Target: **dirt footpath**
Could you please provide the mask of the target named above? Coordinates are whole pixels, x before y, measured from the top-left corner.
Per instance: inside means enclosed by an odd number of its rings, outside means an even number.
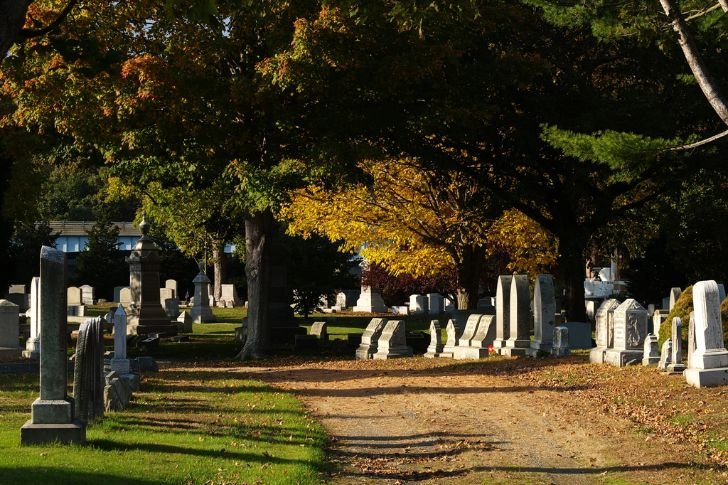
[[[690,444],[670,442],[659,437],[643,436],[628,419],[596,413],[593,402],[580,399],[582,385],[551,387],[533,384],[514,377],[518,365],[471,365],[453,362],[413,358],[394,361],[335,361],[286,366],[238,369],[271,384],[294,392],[332,434],[331,458],[338,467],[331,478],[333,483],[515,483],[552,484],[623,483],[727,483],[725,471],[700,461],[701,457]]]

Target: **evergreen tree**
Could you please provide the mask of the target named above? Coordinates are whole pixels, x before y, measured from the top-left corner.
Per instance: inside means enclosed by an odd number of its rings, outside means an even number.
[[[128,285],[129,279],[129,270],[124,258],[124,253],[119,250],[117,242],[119,228],[105,217],[100,217],[88,232],[88,243],[85,249],[78,256],[76,262],[76,280],[78,284],[87,284],[95,288],[95,294],[97,298],[102,298],[112,301],[114,287]]]

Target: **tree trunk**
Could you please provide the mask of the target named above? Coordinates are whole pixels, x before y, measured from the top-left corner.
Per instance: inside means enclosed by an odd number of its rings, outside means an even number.
[[[457,308],[461,310],[467,309],[472,310],[477,309],[479,283],[482,265],[485,255],[485,249],[481,246],[469,246],[464,249],[460,257],[457,269],[457,288],[456,292],[457,302]]]
[[[15,43],[22,28],[25,22],[26,14],[32,0],[0,0],[0,63],[4,60],[10,47]]]
[[[224,247],[224,241],[214,240],[212,249],[213,257],[213,295],[216,302],[220,301],[222,294],[222,285],[225,274]]]
[[[564,290],[562,298],[562,308],[566,310],[568,321],[586,322],[586,310],[584,294],[584,281],[585,277],[584,256],[583,252],[589,237],[576,233],[558,235],[559,239],[559,255],[557,261],[560,279]]]
[[[728,125],[728,104],[718,88],[717,84],[710,74],[702,58],[684,19],[683,18],[676,0],[660,0],[663,10],[670,20],[674,31],[678,34],[678,41],[687,62],[698,84],[711,106],[725,124]],[[726,2],[721,2],[722,7]]]
[[[271,211],[267,210],[247,216],[245,220],[246,262],[246,273],[248,292],[247,338],[244,347],[237,357],[242,360],[256,359],[264,357],[269,348],[269,296],[271,281],[271,265],[270,250],[273,222],[273,217]]]

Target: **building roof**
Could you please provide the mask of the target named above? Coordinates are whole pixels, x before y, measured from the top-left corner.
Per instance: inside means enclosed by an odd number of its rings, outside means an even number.
[[[59,233],[62,236],[86,236],[96,222],[94,221],[51,221],[47,224],[51,227],[53,234]],[[119,236],[141,237],[141,232],[138,227],[135,226],[133,222],[112,222],[115,226],[119,228]]]

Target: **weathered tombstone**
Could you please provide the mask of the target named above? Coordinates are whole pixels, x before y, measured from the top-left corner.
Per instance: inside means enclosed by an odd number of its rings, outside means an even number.
[[[168,299],[162,300],[163,306],[167,315],[169,319],[174,319],[180,314],[179,307],[179,300],[176,298],[166,298]]]
[[[328,327],[326,322],[318,321],[313,323],[310,329],[309,335],[315,336],[319,339],[324,341],[328,340]]]
[[[444,311],[444,300],[443,296],[438,293],[430,293],[426,295],[427,297],[428,310],[431,315],[438,315]]]
[[[184,311],[178,316],[177,321],[178,333],[192,333],[193,331],[192,326],[193,322],[191,317],[187,311]],[[237,330],[236,335],[237,337]]]
[[[672,321],[672,342],[671,363],[666,367],[666,371],[672,374],[681,374],[685,370],[685,366],[682,362],[683,357],[682,354],[682,320],[678,317],[674,317]]]
[[[208,290],[210,281],[204,272],[204,266],[200,264],[198,275],[192,280],[195,288],[194,299],[190,314],[194,323],[204,323],[213,321],[214,318],[211,307],[209,303],[209,297]]]
[[[510,299],[510,320],[509,337],[501,353],[508,356],[522,356],[526,354],[526,350],[530,345],[529,331],[530,309],[529,281],[527,275],[513,275],[511,280]]]
[[[407,346],[406,341],[406,329],[404,320],[389,320],[384,327],[377,343],[377,352],[371,355],[373,359],[388,359],[412,356],[413,352],[411,347]]]
[[[93,305],[95,302],[95,290],[93,286],[87,285],[83,285],[79,288],[81,291],[81,303],[85,305]]]
[[[495,315],[480,315],[475,332],[471,338],[467,340],[461,337],[459,344],[454,350],[454,357],[456,360],[467,359],[481,359],[487,357],[489,353],[488,347],[490,346],[495,338]]]
[[[6,299],[19,307],[19,312],[24,312],[28,309],[29,301],[28,295],[25,292],[25,284],[13,284],[8,287],[8,291]]]
[[[21,429],[21,445],[38,444],[55,442],[66,443],[83,443],[85,439],[85,427],[74,419],[73,405],[67,394],[67,357],[66,353],[67,339],[65,275],[65,253],[43,245],[40,256],[40,270],[41,288],[40,297],[42,302],[41,313],[40,397],[31,405],[31,419]]]
[[[430,329],[430,343],[428,347],[427,351],[424,355],[425,358],[433,358],[440,357],[443,350],[443,345],[441,339],[440,326],[438,320],[431,320]]]
[[[534,341],[530,343],[530,347],[526,354],[536,357],[541,352],[550,353],[553,339],[553,330],[555,326],[554,319],[556,308],[555,297],[553,283],[553,276],[545,274],[541,274],[536,277],[534,293],[533,307],[534,315]]]
[[[627,299],[618,307],[614,311],[613,317],[614,321],[614,346],[606,351],[604,357],[605,363],[621,367],[642,361],[644,350],[644,340],[647,335],[647,310],[634,299]]]
[[[82,290],[77,287],[68,287],[66,291],[67,291],[67,306],[76,306],[82,304]]]
[[[604,354],[609,347],[613,346],[613,318],[614,310],[619,307],[620,303],[617,299],[607,299],[600,305],[595,314],[595,334],[596,346],[590,352],[590,363],[604,363]]]
[[[463,331],[457,342],[457,346],[462,347],[468,347],[470,344],[470,340],[474,337],[477,330],[480,319],[484,315],[480,314],[472,314],[468,316],[465,327]]]
[[[159,299],[160,277],[160,250],[152,239],[148,237],[149,224],[144,219],[139,226],[142,235],[126,260],[129,265],[130,274],[131,304],[127,315],[128,327],[128,333],[134,335],[148,335],[154,333],[164,336],[177,335],[177,329],[176,324],[171,322],[164,309]]]
[[[361,343],[355,354],[357,360],[364,360],[372,358],[371,355],[378,351],[378,342],[387,320],[382,318],[373,318],[368,325],[362,335]]]
[[[0,360],[9,359],[16,359],[20,357],[22,353],[22,349],[19,345],[19,306],[8,300],[4,299],[0,299]]]
[[[660,358],[657,366],[658,370],[666,371],[668,365],[672,364],[672,343],[671,339],[666,339],[668,340],[664,341],[661,349]]]
[[[85,424],[92,422],[104,415],[104,394],[105,380],[103,372],[104,363],[103,358],[104,351],[102,319],[98,317],[83,322],[79,328],[75,358],[74,383],[74,399],[75,415],[78,420]]]
[[[682,292],[682,289],[678,287],[674,287],[670,289],[668,311],[672,311],[675,305],[675,304]]]
[[[445,344],[439,357],[444,358],[454,358],[454,350],[456,346],[457,338],[457,329],[453,320],[449,318],[446,328],[446,333],[447,339]]]
[[[343,292],[339,292],[336,296],[336,306],[340,308],[341,309],[347,308],[347,298],[345,293]]]
[[[555,357],[561,357],[570,355],[569,338],[569,328],[561,326],[556,326],[553,330],[553,335],[551,351],[551,355]]]
[[[647,308],[648,314],[648,319],[652,319],[656,309],[654,304],[650,303],[652,304],[648,304]]]
[[[496,297],[496,337],[492,346],[500,353],[501,348],[505,347],[507,341],[510,335],[510,301],[511,275],[500,275],[497,280]]]
[[[114,331],[114,356],[111,360],[111,369],[121,375],[129,374],[131,372],[129,359],[127,357],[127,336],[126,332],[127,324],[127,315],[123,306],[119,304],[113,317]]]
[[[160,288],[159,290],[159,294],[160,302],[164,302],[167,299],[171,299],[175,298],[175,293],[173,289],[165,288]]]
[[[240,303],[236,288],[234,284],[221,284],[221,300],[225,301],[228,308],[230,308],[241,305]]]
[[[113,301],[117,303],[121,303],[121,290],[126,287],[120,286],[115,286],[113,290]]]
[[[688,384],[698,387],[708,387],[728,384],[728,351],[724,346],[719,297],[719,290],[716,282],[712,280],[698,282],[693,286],[694,324],[695,349],[690,358],[690,367],[683,372]]]
[[[19,294],[24,295],[25,293],[25,285],[23,284],[10,284],[8,288],[8,294]]]
[[[32,277],[31,284],[29,317],[30,323],[30,335],[26,343],[26,347],[23,353],[23,357],[31,359],[38,359],[40,355],[40,309],[41,305],[40,298],[40,277]]]
[[[375,313],[384,313],[388,310],[381,296],[378,292],[372,290],[370,286],[361,286],[361,293],[353,309],[354,312]]]
[[[177,281],[173,279],[169,279],[165,280],[165,285],[164,287],[173,291],[171,298],[178,298],[179,300],[180,294],[179,296]]]
[[[645,340],[643,350],[643,354],[642,365],[647,366],[656,365],[660,360],[660,356],[658,338],[655,334],[648,334]]]
[[[670,311],[664,310],[655,310],[652,317],[652,333],[659,336],[661,326],[664,321],[667,317]]]
[[[131,289],[128,287],[124,287],[120,289],[119,296],[119,301],[125,308],[129,308],[132,304]]]
[[[423,295],[414,294],[409,296],[409,313],[417,315],[426,313],[427,309],[427,298]]]

